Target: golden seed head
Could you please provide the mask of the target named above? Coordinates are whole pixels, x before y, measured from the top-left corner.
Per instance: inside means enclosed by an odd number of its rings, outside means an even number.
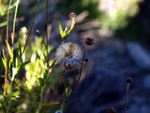
[[[22,35],[23,34],[27,34],[28,31],[26,27],[22,27],[21,30]]]
[[[69,17],[72,19],[74,19],[76,17],[75,13],[70,13]]]

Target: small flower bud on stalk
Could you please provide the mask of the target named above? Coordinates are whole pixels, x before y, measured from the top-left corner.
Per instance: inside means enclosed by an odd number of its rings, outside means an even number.
[[[25,46],[27,34],[28,31],[26,27],[22,27],[21,30],[22,35],[23,33],[23,46]],[[23,62],[25,62],[25,58],[26,60],[25,55],[25,51],[24,54],[23,53],[22,58]]]
[[[127,100],[128,96],[129,86],[132,82],[132,78],[130,77],[129,76],[126,80],[127,86],[126,93],[125,106],[125,113],[127,112]]]
[[[116,113],[116,109],[114,107],[110,107],[107,109],[107,113]]]
[[[75,16],[76,17],[75,13],[70,13],[69,17],[74,20]]]
[[[86,39],[85,41],[86,45],[90,46],[94,43],[94,39],[90,38],[86,38]]]

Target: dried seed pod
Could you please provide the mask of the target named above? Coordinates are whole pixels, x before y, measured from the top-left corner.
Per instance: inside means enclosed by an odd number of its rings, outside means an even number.
[[[127,83],[131,84],[132,82],[132,78],[130,77],[129,76],[126,80]]]
[[[89,45],[90,46],[94,43],[94,39],[90,38],[86,38],[85,41],[86,45]]]

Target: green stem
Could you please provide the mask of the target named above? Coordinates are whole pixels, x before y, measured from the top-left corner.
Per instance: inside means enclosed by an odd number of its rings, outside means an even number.
[[[30,28],[28,36],[25,44],[24,47],[23,51],[20,56],[20,61],[23,54],[25,51],[29,38],[34,24],[35,18],[36,16],[39,3],[40,0],[38,0],[36,7],[36,9],[32,23],[31,28]]]
[[[43,94],[44,90],[44,86],[42,86],[41,89],[40,100],[38,108],[38,112],[36,113],[40,113],[42,102]]]

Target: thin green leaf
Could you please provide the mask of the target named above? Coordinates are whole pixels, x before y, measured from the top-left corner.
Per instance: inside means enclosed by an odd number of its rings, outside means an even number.
[[[4,103],[6,107],[8,104],[7,96],[6,98],[5,95],[1,95],[4,97]]]
[[[6,40],[6,43],[10,57],[12,60],[13,58],[13,53],[10,46],[8,42]]]
[[[18,66],[17,72],[17,74],[20,69],[21,68],[28,64],[29,63],[31,62],[29,61],[27,61],[23,63]]]
[[[16,101],[18,100],[14,97],[11,97],[10,100],[12,101]]]
[[[73,21],[71,27],[69,31],[68,29],[67,35],[69,35],[72,30],[73,29],[75,25],[75,21]]]
[[[7,65],[6,61],[2,58],[2,61],[5,68],[7,71]]]
[[[63,31],[60,21],[58,19],[58,23],[60,32],[60,35]]]
[[[0,101],[0,102],[2,106],[3,111],[4,111],[5,113],[6,109],[2,101]]]
[[[49,68],[52,68],[55,64],[56,63],[56,59],[55,59]]]
[[[11,80],[8,76],[2,75],[0,75],[2,76],[0,77],[7,78],[8,81],[11,82]]]
[[[0,27],[6,26],[7,25],[7,21],[0,23]]]

